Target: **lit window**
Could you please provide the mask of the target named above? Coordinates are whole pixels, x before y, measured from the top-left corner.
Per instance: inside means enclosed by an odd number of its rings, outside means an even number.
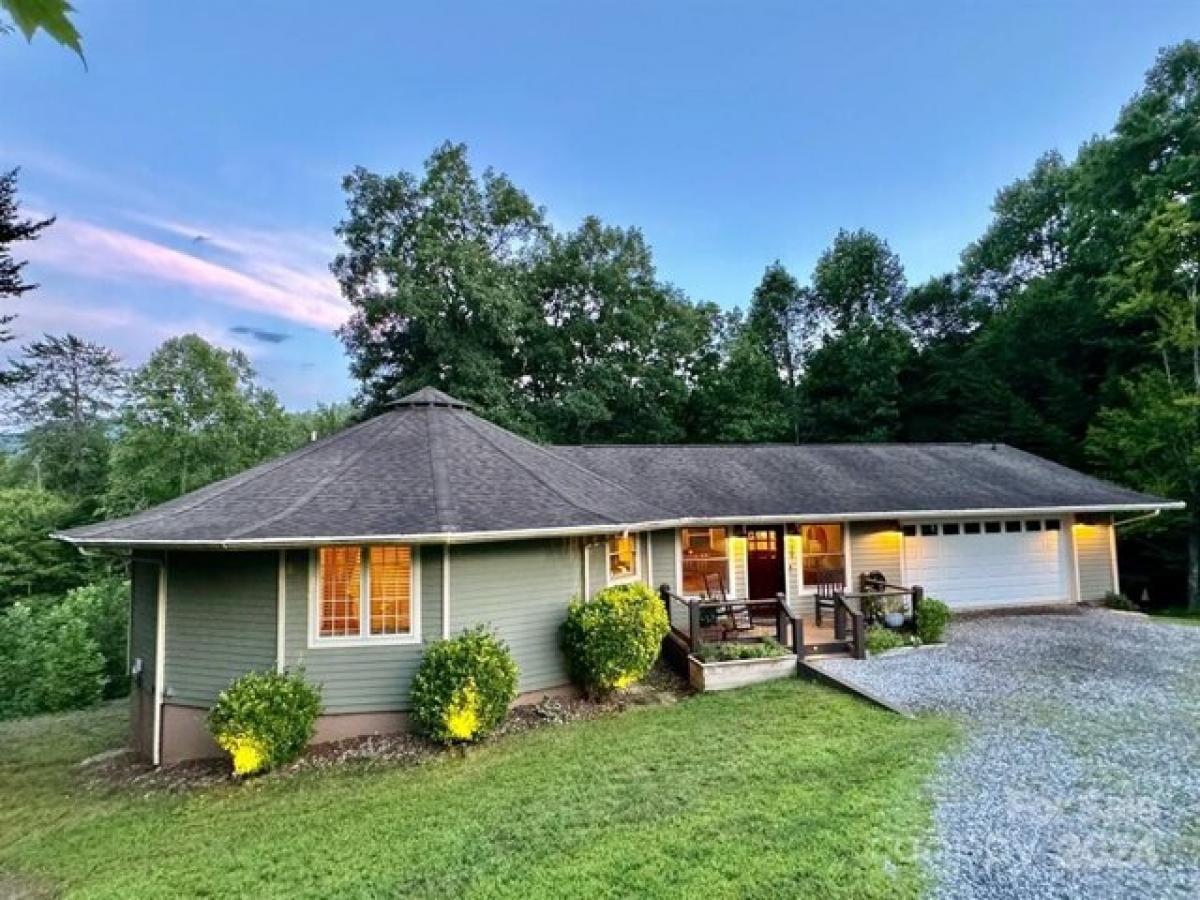
[[[638,566],[638,557],[637,538],[633,534],[616,537],[611,537],[608,541],[608,577],[610,582],[632,579],[637,576]]]
[[[712,574],[719,575],[728,589],[728,561],[726,528],[683,528],[681,532],[682,564],[682,592],[686,595],[697,595],[706,593],[705,576]]]
[[[360,608],[361,590],[361,550],[357,547],[328,547],[320,549],[320,572],[321,584],[319,633],[321,637],[346,637],[359,635],[361,624]]]
[[[839,524],[807,524],[801,526],[803,565],[803,582],[807,587],[822,584],[845,584],[845,572],[843,538],[843,527]]]
[[[367,547],[323,547],[317,552],[318,583],[316,637],[320,639],[360,639],[364,640],[413,637],[414,633],[414,586],[412,549],[407,546],[382,545]]]

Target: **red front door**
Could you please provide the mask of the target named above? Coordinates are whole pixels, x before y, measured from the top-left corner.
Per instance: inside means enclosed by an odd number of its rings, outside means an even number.
[[[779,593],[785,592],[784,554],[784,530],[782,525],[768,528],[754,529],[747,531],[747,563],[749,600],[774,598]]]

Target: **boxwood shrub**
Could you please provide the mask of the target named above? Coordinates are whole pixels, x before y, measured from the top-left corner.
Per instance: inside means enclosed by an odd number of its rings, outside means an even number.
[[[916,613],[915,626],[918,637],[925,643],[936,643],[942,640],[947,626],[951,617],[950,609],[945,603],[937,599],[926,597],[918,604]]]
[[[306,680],[303,673],[252,672],[238,678],[220,694],[208,717],[208,727],[217,743],[230,754],[236,776],[250,775],[289,763],[298,757],[312,737],[321,707],[320,690]]]
[[[507,645],[484,626],[478,626],[455,637],[438,641],[429,647],[413,680],[411,691],[411,711],[415,724],[431,738],[442,743],[467,742],[477,740],[495,729],[504,719],[511,704],[517,695],[518,669]]]
[[[658,657],[662,641],[669,629],[669,622],[661,598],[650,588],[641,582],[607,587],[589,601],[576,600],[571,603],[561,633],[563,646],[572,675],[589,693],[603,693],[627,687],[644,677]]]

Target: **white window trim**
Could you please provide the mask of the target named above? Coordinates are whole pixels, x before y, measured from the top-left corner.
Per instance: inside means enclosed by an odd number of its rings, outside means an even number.
[[[828,520],[820,522],[808,522],[796,523],[802,527],[808,525],[838,525],[841,529],[842,552],[845,586],[851,593],[856,589],[851,583],[851,563],[849,521],[843,520]],[[806,555],[801,529],[800,536],[800,542],[798,574],[798,590],[801,595],[815,595],[818,585],[809,585],[804,578]],[[785,526],[785,555],[786,551],[787,530]],[[813,554],[818,556],[835,554]]]
[[[604,542],[605,554],[604,560],[605,568],[605,580],[606,586],[610,586],[633,583],[642,580],[642,550],[639,533],[632,532],[627,534],[610,535]],[[624,576],[613,577],[611,573],[611,543],[623,537],[630,539],[634,547],[635,565],[633,572]]]
[[[684,530],[724,530],[726,539],[725,572],[725,584],[727,593],[732,594],[733,557],[729,550],[729,541],[733,536],[734,525],[717,525],[707,526],[699,525],[679,528],[675,530],[676,564],[676,581],[675,590],[680,596],[699,597],[699,594],[683,595],[683,555],[682,534]]]
[[[319,635],[320,613],[320,589],[321,581],[319,548],[311,548],[309,556],[309,609],[308,649],[348,647],[417,645],[422,643],[421,630],[421,557],[419,545],[409,545],[411,555],[410,578],[410,595],[411,599],[410,620],[411,628],[410,633],[397,635],[370,635],[369,547],[378,545],[364,544],[359,546],[362,553],[361,570],[362,584],[360,600],[360,634],[356,636],[324,637]]]

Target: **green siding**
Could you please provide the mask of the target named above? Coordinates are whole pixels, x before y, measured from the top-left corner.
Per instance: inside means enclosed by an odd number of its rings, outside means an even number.
[[[1078,563],[1080,597],[1082,601],[1101,601],[1107,592],[1116,590],[1112,577],[1112,565],[1110,543],[1111,523],[1103,523],[1084,526],[1072,529]]]
[[[668,584],[673,591],[678,592],[678,586],[676,582],[676,532],[672,530],[660,530],[649,533],[649,538],[651,545],[651,574],[650,583],[656,589],[663,584]]]
[[[586,544],[586,562],[588,569],[588,588],[592,597],[607,586],[607,543],[605,539],[601,539],[595,542]]]
[[[582,563],[577,543],[565,539],[460,546],[452,549],[450,620],[453,633],[480,623],[492,625],[510,646],[520,671],[520,690],[529,691],[564,685],[569,681],[559,645],[559,627],[564,619],[569,601],[581,591]],[[592,556],[603,556],[603,545]]]
[[[129,660],[131,667],[136,659],[142,659],[142,690],[153,691],[156,666],[157,617],[158,584],[160,567],[153,563],[134,561],[130,568],[131,585],[130,644]]]
[[[273,669],[276,661],[277,552],[172,553],[168,556],[165,666],[166,698],[185,704],[209,705],[232,680],[247,671]]]
[[[292,550],[287,553],[285,631],[286,662],[289,667],[303,666],[308,678],[321,685],[325,712],[332,713],[403,710],[407,708],[409,687],[427,643],[441,638],[442,546],[418,547],[419,557],[422,644],[308,648],[311,608],[309,571],[311,555],[308,550]]]

